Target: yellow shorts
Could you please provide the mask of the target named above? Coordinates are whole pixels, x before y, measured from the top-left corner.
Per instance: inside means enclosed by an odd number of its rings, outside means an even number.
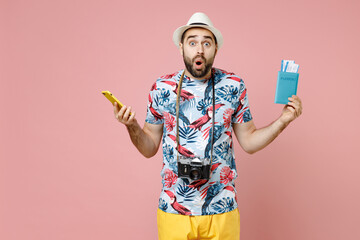
[[[224,240],[240,240],[240,215],[238,209],[222,214],[198,216],[190,216],[168,213],[167,213],[159,209],[157,211],[157,219],[159,240],[171,240],[202,239],[210,239],[215,240],[219,239]]]

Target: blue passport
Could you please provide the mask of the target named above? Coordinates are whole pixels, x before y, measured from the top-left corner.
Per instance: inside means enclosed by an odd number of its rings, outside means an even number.
[[[286,72],[279,71],[278,74],[276,90],[275,97],[275,103],[280,104],[286,104],[289,102],[288,98],[292,96],[297,94],[298,80],[299,75],[298,73]]]

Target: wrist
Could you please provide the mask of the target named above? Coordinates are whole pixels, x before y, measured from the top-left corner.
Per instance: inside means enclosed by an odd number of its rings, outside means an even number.
[[[286,119],[283,118],[283,116],[280,116],[276,121],[276,123],[279,129],[283,130],[284,129],[288,126],[290,122]]]
[[[127,129],[127,130],[132,131],[133,131],[140,127],[136,120],[137,119],[133,119],[133,120],[125,124],[125,125]]]

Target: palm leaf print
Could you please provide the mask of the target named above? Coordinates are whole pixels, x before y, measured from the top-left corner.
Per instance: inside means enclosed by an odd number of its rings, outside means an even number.
[[[193,201],[194,196],[195,198],[196,190],[192,188],[191,188],[184,184],[180,185],[179,185],[178,189],[177,187],[176,193],[184,198],[184,201]]]
[[[231,211],[235,209],[235,202],[233,198],[227,197],[228,198],[223,198],[223,199],[216,202],[212,204],[211,205],[211,206],[215,211],[219,213],[223,213]]]
[[[227,101],[232,103],[237,100],[239,92],[238,88],[233,86],[225,85],[216,91],[217,94],[223,99]]]
[[[192,128],[190,128],[184,124],[184,126],[183,127],[179,127],[179,135],[182,139],[186,140],[186,143],[193,143],[197,142],[194,140],[196,137],[196,129]],[[184,145],[186,145],[185,143]]]

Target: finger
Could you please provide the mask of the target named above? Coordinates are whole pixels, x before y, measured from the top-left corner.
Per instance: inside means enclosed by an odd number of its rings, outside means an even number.
[[[301,104],[302,103],[300,97],[296,96],[298,95],[293,95],[292,97],[293,99]]]
[[[287,108],[290,112],[295,113],[295,108],[292,106],[287,106]]]
[[[127,106],[123,105],[120,109],[118,114],[123,118],[123,116],[127,108]]]
[[[116,113],[117,108],[116,105],[116,101],[113,105],[114,114],[115,113]]]
[[[299,102],[295,95],[292,95],[295,97],[290,97],[288,98],[289,102]]]
[[[301,108],[302,106],[302,104],[299,98],[295,99],[291,100],[293,101],[288,102],[288,104],[292,103],[296,105],[294,106],[297,106]]]
[[[134,117],[135,119],[135,115],[136,113],[135,112],[131,112],[131,114],[128,120],[128,123],[132,121],[133,121]]]
[[[285,105],[284,109],[295,109],[295,108],[291,103],[287,103],[289,104]]]
[[[297,117],[301,115],[301,110],[302,112],[301,108],[302,107],[297,104],[295,104],[293,105],[295,112],[295,116]]]
[[[301,115],[301,106],[297,103],[289,103],[289,107],[290,105],[295,111],[295,116],[297,117]]]
[[[123,117],[125,120],[128,120],[131,110],[131,106],[129,106],[126,110]]]
[[[117,120],[118,118],[118,110],[119,112],[118,107],[116,103],[116,101],[113,106],[114,115]]]
[[[300,107],[299,103],[295,102],[290,102],[286,105],[291,106],[296,109],[299,109]]]
[[[297,99],[294,103],[295,109],[298,117],[299,116],[300,116],[302,112],[302,105],[300,99]]]
[[[121,107],[119,111],[117,113],[115,117],[119,122],[123,122],[123,117],[125,109],[126,111],[126,106],[122,106],[124,107]]]
[[[120,123],[121,121],[120,116],[118,111],[115,115],[115,117]]]
[[[298,112],[298,116],[300,116],[302,113],[302,108],[300,108]]]

